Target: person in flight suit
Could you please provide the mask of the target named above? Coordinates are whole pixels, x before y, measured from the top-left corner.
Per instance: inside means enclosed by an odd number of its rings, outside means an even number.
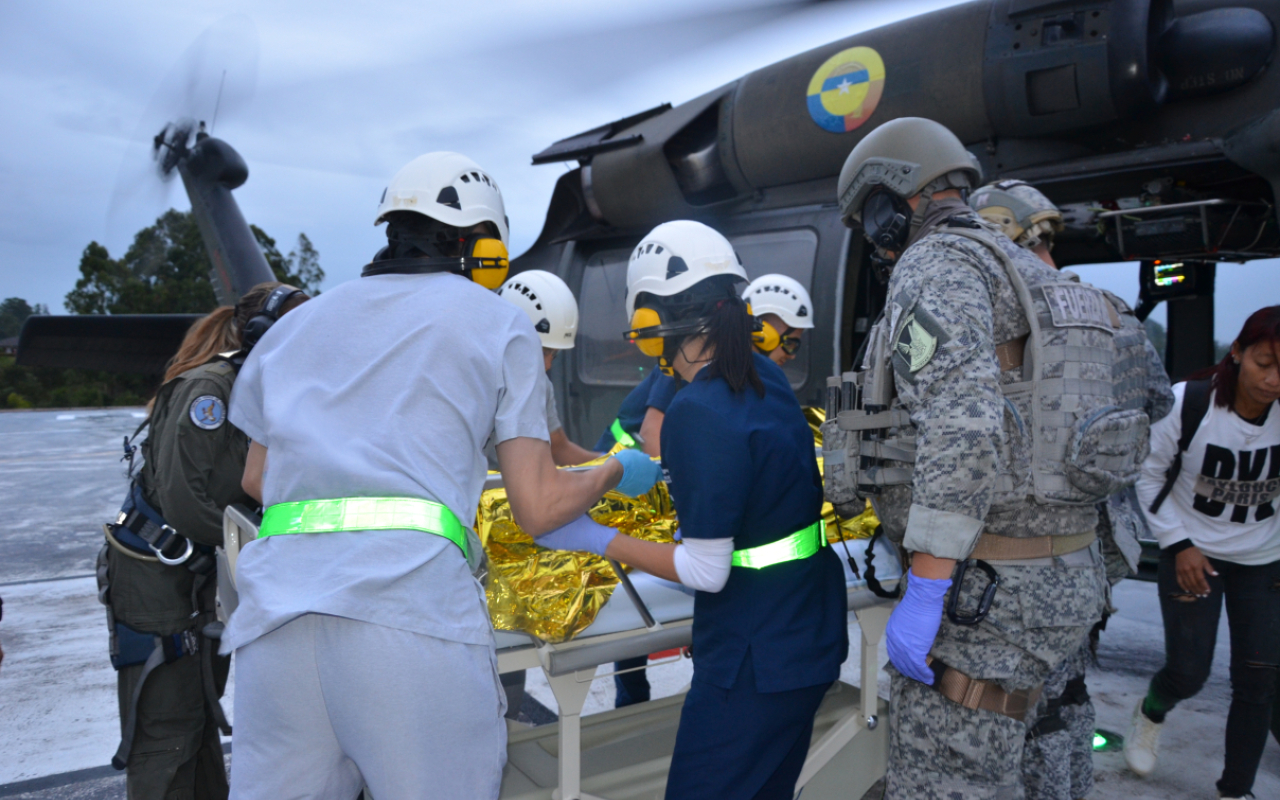
[[[506,218],[498,183],[474,161],[454,152],[422,155],[397,172],[383,193],[374,224],[386,223],[387,244],[361,274],[295,311],[284,331],[271,331],[248,358],[232,395],[230,419],[252,439],[241,485],[266,506],[257,538],[245,545],[237,560],[238,607],[230,619],[221,646],[237,653],[236,739],[230,789],[232,798],[322,797],[349,800],[366,784],[375,798],[497,798],[506,755],[505,707],[484,587],[475,579],[484,558],[479,539],[471,528],[485,479],[484,443],[493,436],[510,506],[520,527],[535,537],[580,516],[612,488],[633,496],[649,491],[661,470],[645,455],[626,450],[593,470],[557,470],[550,448],[538,335],[527,315],[494,293],[507,277]]]
[[[970,210],[964,195],[981,181],[977,162],[950,130],[926,118],[899,118],[880,125],[855,145],[840,174],[837,196],[846,225],[860,227],[883,264],[891,265],[886,312],[870,333],[864,374],[866,386],[890,389],[888,415],[876,390],[867,426],[890,424],[911,448],[885,448],[853,461],[856,485],[886,483],[873,500],[887,533],[911,556],[906,591],[887,624],[886,645],[893,666],[886,797],[932,800],[976,799],[1018,794],[1027,720],[1048,675],[1078,649],[1105,606],[1106,581],[1097,544],[1097,502],[1133,483],[1149,437],[1145,413],[1115,408],[1117,363],[1144,355],[1137,341],[1122,347],[1120,314],[1103,293],[1059,273]],[[870,464],[879,461],[901,467],[876,471]]]
[[[139,445],[145,460],[119,520],[109,527],[99,567],[108,587],[102,594],[112,616],[112,655],[117,671],[122,743],[113,764],[126,770],[129,799],[226,798],[228,791],[219,731],[230,732],[219,703],[227,678],[230,659],[215,655],[216,643],[205,636],[205,626],[214,621],[215,568],[213,548],[223,542],[223,508],[234,503],[254,504],[239,486],[249,445],[246,435],[227,421],[228,402],[244,355],[265,328],[307,298],[302,291],[279,283],[263,283],[249,290],[235,307],[221,307],[194,324],[169,365],[148,417],[149,436]],[[157,518],[174,533],[150,548],[146,540],[157,530]]]
[[[842,567],[828,545],[821,518],[822,494],[811,431],[781,368],[752,348],[754,323],[736,289],[747,278],[731,245],[721,234],[698,222],[676,221],[657,226],[634,250],[628,268],[627,308],[632,322],[628,336],[683,384],[663,420],[662,461],[680,524],[681,544],[659,544],[632,538],[584,517],[538,540],[544,546],[602,554],[696,590],[693,623],[694,678],[683,707],[666,789],[666,798],[790,800],[807,754],[816,710],[847,654],[846,597]]]
[[[1094,776],[1092,753],[1096,714],[1085,684],[1085,673],[1108,613],[1095,627],[1088,642],[1049,675],[1029,729],[1021,767],[1026,800],[1081,800],[1093,790]],[[986,219],[998,225],[1009,238],[1057,270],[1052,253],[1055,237],[1064,229],[1063,214],[1042,192],[1020,180],[1005,180],[982,187],[970,199],[970,206]],[[1109,294],[1110,301],[1121,311],[1122,336],[1141,340],[1145,357],[1117,364],[1117,376],[1124,388],[1116,403],[1123,408],[1144,409],[1153,425],[1169,413],[1174,401],[1170,382],[1158,353],[1148,339],[1141,323],[1122,300]],[[1141,549],[1138,538],[1151,538],[1135,489],[1131,487],[1099,504],[1099,539],[1110,585],[1137,572],[1137,562]]]

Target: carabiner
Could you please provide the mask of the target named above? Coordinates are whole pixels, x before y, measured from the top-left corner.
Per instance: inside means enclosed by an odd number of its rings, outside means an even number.
[[[161,529],[162,536],[156,539],[162,544],[148,543],[149,547],[160,561],[165,565],[176,566],[183,564],[190,558],[194,551],[194,546],[190,539],[182,539],[185,543],[185,550],[182,555],[175,559],[168,558],[163,551],[163,546],[174,538],[180,538],[175,529],[168,525],[164,525]]]
[[[948,618],[953,624],[971,626],[981,623],[988,615],[1001,579],[999,575],[988,562],[978,559],[970,559],[959,563],[954,574],[951,594],[946,611]],[[977,611],[970,615],[960,614],[959,605],[964,578],[971,563],[984,572],[989,582],[980,599]]]

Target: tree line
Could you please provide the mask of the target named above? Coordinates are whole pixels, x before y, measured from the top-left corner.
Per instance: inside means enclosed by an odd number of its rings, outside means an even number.
[[[83,314],[207,313],[218,305],[209,276],[209,258],[192,213],[170,209],[157,219],[156,223],[138,232],[123,257],[113,259],[105,246],[93,241],[83,251],[79,266],[80,276],[63,302],[70,313]],[[24,367],[15,364],[13,355],[0,354],[0,408],[82,407],[143,404],[155,391],[160,376],[118,374],[100,371]],[[273,238],[256,225],[250,226],[276,279],[317,295],[324,276],[317,251],[305,233],[299,234],[294,248],[284,255]],[[25,319],[34,314],[48,314],[48,309],[39,304],[32,306],[22,298],[9,298],[0,303],[0,340],[17,336]]]

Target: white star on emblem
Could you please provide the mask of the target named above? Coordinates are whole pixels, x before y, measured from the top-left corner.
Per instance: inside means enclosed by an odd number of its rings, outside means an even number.
[[[849,90],[852,85],[847,78],[843,78],[841,83],[837,86],[840,94],[848,94]]]

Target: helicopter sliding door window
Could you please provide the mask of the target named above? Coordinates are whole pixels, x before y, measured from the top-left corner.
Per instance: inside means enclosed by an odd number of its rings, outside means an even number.
[[[657,365],[655,359],[645,356],[621,337],[628,328],[625,309],[626,271],[631,250],[613,250],[596,253],[589,258],[584,270],[579,300],[580,320],[575,354],[579,378],[584,384],[600,386],[635,386]],[[779,272],[795,279],[812,292],[811,284],[818,243],[817,233],[807,227],[729,237],[750,279]],[[806,336],[796,358],[784,368],[792,387],[801,387],[807,378],[809,340]]]
[[[816,294],[812,285],[813,274],[819,239],[817,233],[808,227],[729,237],[748,275],[752,280],[763,275],[779,273],[795,279],[812,294]],[[816,331],[807,331],[796,357],[782,368],[793,388],[800,388],[808,378],[810,340]]]
[[[574,354],[579,378],[584,384],[599,386],[635,386],[656,367],[656,360],[641,353],[638,348],[623,339],[623,333],[629,329],[625,306],[626,288],[626,272],[631,250],[612,250],[596,253],[589,258],[584,268],[579,300],[580,320]]]

